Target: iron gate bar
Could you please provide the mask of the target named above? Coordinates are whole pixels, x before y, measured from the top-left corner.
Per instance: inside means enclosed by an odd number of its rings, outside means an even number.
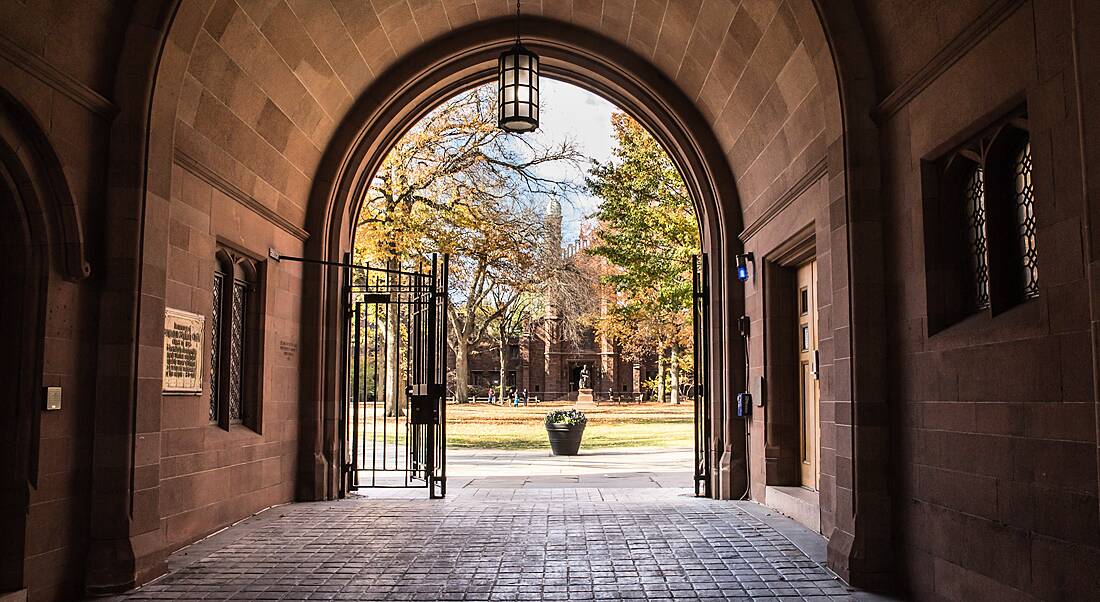
[[[360,401],[362,393],[360,380],[361,374],[361,368],[360,363],[361,359],[359,354],[355,354],[354,357],[353,377],[354,381],[352,389],[352,420],[354,424],[358,424],[358,420]],[[362,303],[355,303],[354,337],[356,348],[361,344],[362,318]],[[352,448],[352,458],[358,458],[358,438],[352,438],[351,444]]]
[[[372,430],[372,440],[376,436],[378,419],[377,415],[378,405],[378,386],[376,381],[371,396]],[[374,359],[373,374],[377,380],[379,372],[378,365],[378,339],[377,334],[371,337],[373,344],[373,352],[372,356]],[[371,474],[371,487],[376,486],[377,454],[372,451],[371,460],[372,469]],[[373,304],[374,312],[373,328],[377,331],[379,323],[379,304]],[[358,479],[358,470],[355,473]]]
[[[433,330],[432,335],[438,337],[433,348],[433,355],[430,360],[430,368],[435,371],[433,381],[441,389],[436,392],[439,411],[439,435],[437,443],[438,449],[438,463],[435,467],[439,475],[432,475],[429,484],[429,498],[445,498],[447,481],[446,474],[446,428],[447,424],[446,409],[446,371],[448,335],[449,273],[449,255],[445,254],[442,260],[442,269],[441,278],[437,281],[437,257],[433,254],[432,263],[433,283],[442,282],[442,295],[437,296],[435,300],[436,309],[432,316],[437,319],[439,326],[438,330]],[[435,485],[439,486],[439,492],[436,496]]]
[[[433,382],[439,383],[440,389],[437,393],[437,403],[439,407],[439,439],[436,443],[439,451],[438,475],[432,475],[433,482],[428,485],[428,497],[447,497],[447,331],[447,309],[450,302],[451,256],[444,254],[441,278],[437,279],[437,258],[433,254],[431,260],[432,287],[442,281],[443,289],[442,294],[436,297],[436,315],[439,326],[438,332],[432,332],[438,337],[431,362],[431,367],[435,372]],[[439,493],[437,496],[434,484],[439,484]]]
[[[347,279],[348,331],[348,392],[342,432],[350,441],[350,456],[344,456],[349,491],[366,485],[360,480],[364,473],[370,473],[370,487],[427,487],[432,498],[445,496],[445,431],[446,325],[448,257],[443,258],[444,269],[440,273],[438,257],[433,256],[431,265],[420,264],[412,270],[368,265],[358,266],[355,275]],[[364,423],[367,411],[372,415],[369,434]],[[397,483],[381,478],[388,474],[398,478]],[[371,453],[371,462],[366,462],[366,453]]]
[[[345,253],[342,262],[283,255],[269,247],[269,257],[278,262],[285,260],[344,268],[344,338],[346,350],[341,363],[344,376],[345,402],[340,405],[339,414],[341,470],[347,476],[338,482],[341,497],[361,487],[360,472],[371,472],[371,487],[393,487],[378,482],[378,473],[401,472],[404,486],[409,486],[410,479],[422,483],[414,487],[428,487],[431,499],[446,495],[446,365],[449,256],[443,255],[441,271],[438,256],[433,254],[430,270],[425,274],[423,261],[419,262],[416,271],[352,263],[351,253]],[[422,402],[431,403],[429,424],[410,424],[413,378]],[[386,395],[390,388],[394,397],[394,469],[388,469]],[[366,448],[364,419],[368,403],[371,411],[371,469],[364,468]],[[405,454],[401,455],[400,402],[402,393],[405,397]],[[396,351],[395,383],[388,383],[392,348]],[[405,334],[405,363],[401,365],[401,343],[402,317]],[[372,369],[373,391],[368,392],[365,372]],[[382,443],[378,446],[379,409],[382,413]],[[396,341],[389,341],[390,320],[395,324]],[[407,389],[400,386],[402,368],[404,373]],[[378,468],[379,447],[382,453],[382,467]],[[362,355],[370,353],[369,362]]]
[[[693,350],[693,377],[695,388],[693,397],[695,417],[694,421],[693,466],[693,479],[696,495],[700,495],[700,479],[701,475],[700,466],[701,433],[699,427],[699,396],[700,390],[698,341],[699,343],[699,330],[698,309],[700,288],[699,283],[699,260],[697,256],[692,256],[692,324],[694,345]]]
[[[692,321],[694,339],[693,360],[693,374],[695,381],[694,483],[696,496],[711,497],[711,435],[709,389],[707,368],[710,337],[709,323],[708,257],[704,253],[692,258],[692,274],[693,296]]]
[[[408,306],[398,306],[399,318],[400,323],[401,312],[404,311],[404,331],[406,335],[403,340],[406,351],[406,360],[403,366],[404,376],[404,391],[405,419],[406,423],[411,423],[411,397],[408,392],[416,359],[416,351],[413,340],[415,322],[413,318],[416,306],[410,303]],[[419,439],[419,429],[414,427],[411,431],[406,427],[406,442],[404,450],[404,463],[411,470],[404,473],[405,483],[407,487],[410,476],[415,479],[419,469],[417,447]],[[410,279],[409,284],[414,294],[419,279]],[[399,392],[397,406],[401,407],[401,386]],[[398,423],[398,411],[395,415],[395,423]],[[399,446],[395,442],[395,453]],[[399,385],[403,382],[399,379]]]

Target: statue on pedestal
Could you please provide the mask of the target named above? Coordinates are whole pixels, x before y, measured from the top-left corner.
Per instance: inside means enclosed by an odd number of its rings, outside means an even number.
[[[579,389],[586,389],[590,388],[590,377],[588,367],[587,365],[583,365],[581,370],[579,378]]]

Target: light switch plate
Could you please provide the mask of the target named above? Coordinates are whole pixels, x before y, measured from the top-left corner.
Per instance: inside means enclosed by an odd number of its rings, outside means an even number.
[[[46,410],[60,410],[62,406],[62,387],[55,387],[51,386],[46,388]]]

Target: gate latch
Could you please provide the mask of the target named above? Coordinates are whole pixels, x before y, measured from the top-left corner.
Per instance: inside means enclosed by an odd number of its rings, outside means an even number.
[[[408,395],[410,402],[409,422],[413,424],[439,424],[439,403],[442,398],[443,386],[436,384],[417,384],[408,386]]]

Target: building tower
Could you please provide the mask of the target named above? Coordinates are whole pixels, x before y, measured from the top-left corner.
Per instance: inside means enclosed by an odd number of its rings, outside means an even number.
[[[546,399],[557,399],[568,392],[562,364],[562,345],[559,334],[560,322],[559,309],[552,300],[546,299],[546,311],[543,325]],[[562,216],[561,203],[552,197],[548,202],[544,219],[545,229],[544,252],[550,265],[562,260]]]
[[[545,253],[556,258],[560,258],[562,253],[562,211],[560,202],[556,198],[551,198],[547,204],[544,220],[545,224]]]

